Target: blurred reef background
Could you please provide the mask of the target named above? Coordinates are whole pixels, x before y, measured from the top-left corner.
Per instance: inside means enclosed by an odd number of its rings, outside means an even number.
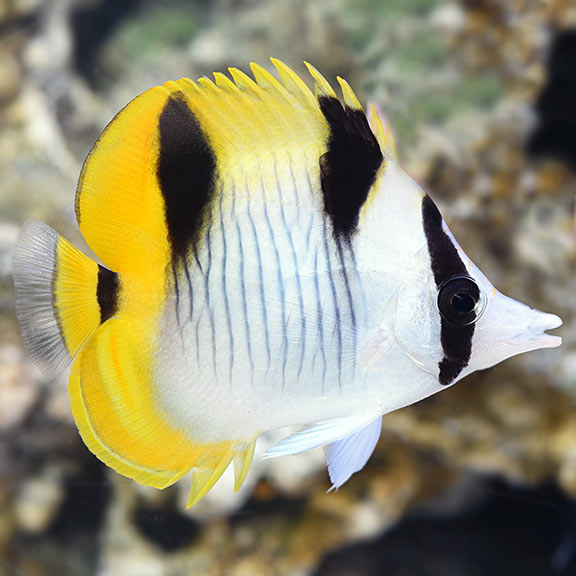
[[[576,187],[576,6],[573,0],[214,0],[0,0],[0,576],[186,576],[190,574],[244,576],[401,576],[576,575],[576,296],[574,211]],[[383,110],[393,126],[403,166],[430,191],[462,246],[501,291],[564,318],[563,347],[512,359],[417,405],[386,416],[381,441],[368,466],[336,493],[325,494],[329,485],[321,451],[254,465],[245,488],[233,496],[231,477],[225,477],[204,502],[184,512],[188,481],[161,492],[140,487],[106,469],[82,444],[69,413],[65,376],[49,382],[35,369],[22,347],[13,310],[11,251],[22,223],[28,218],[43,219],[74,242],[81,243],[72,212],[75,184],[84,157],[111,117],[138,93],[165,80],[200,76],[256,61],[267,66],[269,56],[277,56],[302,73],[305,58],[332,80],[337,73],[347,78],[362,98]],[[276,438],[262,438],[262,447]]]

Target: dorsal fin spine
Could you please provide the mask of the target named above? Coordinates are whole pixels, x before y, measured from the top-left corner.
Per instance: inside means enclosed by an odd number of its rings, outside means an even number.
[[[304,63],[306,66],[310,74],[315,81],[315,94],[317,98],[321,96],[326,96],[334,98],[338,98],[335,92],[330,84],[326,79],[314,66],[309,63],[305,61]]]
[[[345,105],[355,110],[363,111],[363,108],[356,95],[346,80],[339,76],[337,76],[337,80],[341,88]]]
[[[246,74],[237,68],[232,67],[228,69],[228,70],[232,77],[236,86],[240,89],[253,94],[260,96],[262,92],[262,88],[251,78]]]
[[[370,105],[369,112],[369,120],[370,126],[377,139],[378,142],[382,150],[384,150],[388,148],[386,137],[386,133],[381,119],[374,105]]]
[[[310,90],[300,77],[289,67],[283,62],[274,58],[269,59],[275,66],[286,89],[300,100],[310,106],[316,106],[316,99]]]
[[[224,74],[220,72],[216,72],[212,75],[214,75],[216,85],[232,95],[237,95],[238,91],[238,87],[229,77]]]
[[[213,90],[217,89],[216,85],[210,78],[206,77],[200,77],[197,82],[203,88],[205,88]]]
[[[280,82],[268,71],[260,65],[252,62],[250,66],[258,85],[265,90],[276,91],[278,94],[286,99],[289,99],[289,93],[281,82]]]

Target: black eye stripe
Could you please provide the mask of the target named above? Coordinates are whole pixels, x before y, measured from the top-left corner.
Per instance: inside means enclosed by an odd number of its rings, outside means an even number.
[[[455,276],[467,276],[467,269],[460,257],[456,248],[442,226],[442,217],[436,206],[430,197],[426,195],[422,201],[422,212],[423,226],[427,241],[435,283],[438,288],[449,278]],[[475,323],[463,325],[453,325],[441,315],[441,340],[444,356],[439,363],[439,383],[446,386],[455,380],[455,379],[468,364],[471,354]]]

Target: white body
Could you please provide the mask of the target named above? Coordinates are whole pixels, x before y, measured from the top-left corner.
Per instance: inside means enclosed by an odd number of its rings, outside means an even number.
[[[197,259],[189,262],[188,275],[178,277],[178,304],[171,302],[166,308],[161,330],[158,377],[158,396],[168,415],[196,437],[210,441],[247,437],[278,427],[367,413],[383,414],[415,402],[444,388],[438,382],[435,368],[443,354],[437,337],[441,324],[435,306],[436,287],[429,273],[430,266],[425,237],[418,220],[422,193],[416,183],[390,162],[369,215],[362,221],[362,231],[351,245],[335,243],[318,193],[303,176],[276,202],[269,202],[263,189],[246,202],[228,200],[215,208]],[[414,301],[405,291],[411,286],[423,287],[427,298]],[[413,310],[399,310],[415,303]]]

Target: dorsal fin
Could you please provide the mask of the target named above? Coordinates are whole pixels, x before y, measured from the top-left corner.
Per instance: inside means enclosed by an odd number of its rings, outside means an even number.
[[[336,233],[349,235],[354,231],[359,210],[367,197],[382,159],[377,139],[373,135],[357,98],[345,80],[338,78],[343,94],[343,106],[326,79],[313,66],[307,66],[316,83],[316,97],[299,76],[281,61],[272,59],[281,81],[256,64],[251,64],[254,79],[234,68],[230,69],[231,78],[219,73],[211,80],[205,77],[196,82],[184,79],[151,89],[135,99],[116,116],[103,133],[85,162],[77,190],[76,211],[81,230],[91,248],[108,268],[117,272],[138,274],[145,269],[151,272],[144,285],[160,286],[165,278],[157,271],[165,269],[170,260],[194,239],[194,235],[202,226],[204,210],[214,193],[217,179],[235,184],[236,200],[265,184],[268,196],[273,198],[278,176],[278,168],[287,169],[287,163],[278,163],[279,158],[287,159],[308,175],[314,194],[321,187],[326,211],[331,218]],[[178,223],[179,219],[191,221],[190,230]]]

